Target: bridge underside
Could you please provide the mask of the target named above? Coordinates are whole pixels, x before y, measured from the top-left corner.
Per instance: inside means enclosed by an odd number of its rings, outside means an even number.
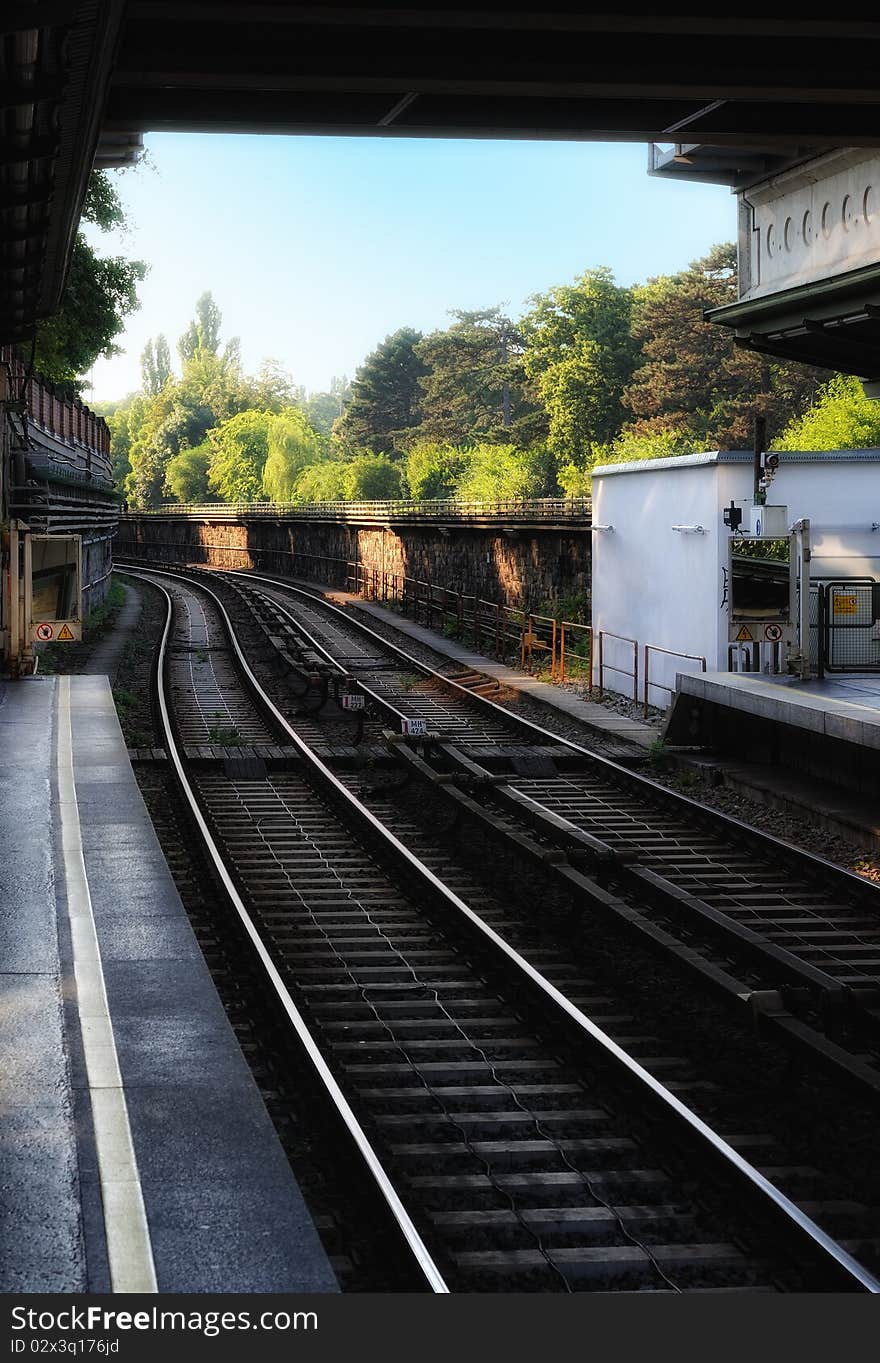
[[[222,0],[13,0],[0,19],[5,94],[0,102],[0,340],[25,340],[35,320],[57,308],[89,169],[95,164],[116,165],[130,159],[145,131],[309,133],[380,136],[596,139],[671,144],[673,153],[655,158],[656,173],[719,181],[737,187],[833,146],[880,146],[880,21],[873,10],[836,19],[796,19],[754,4],[711,15],[632,4],[601,9],[555,1],[549,9],[496,3],[416,5],[233,3]]]

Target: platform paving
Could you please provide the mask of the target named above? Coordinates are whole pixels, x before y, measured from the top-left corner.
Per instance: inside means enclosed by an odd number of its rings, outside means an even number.
[[[107,1291],[112,1287],[106,1241],[114,1187],[99,1166],[94,1104],[106,1095],[84,1058],[82,1027],[92,1025],[76,986],[68,901],[75,903],[69,856],[59,845],[57,748],[59,704],[69,684],[73,766],[83,862],[159,1292],[220,1292],[335,1291],[337,1283],[259,1093],[221,1005],[135,782],[106,676],[38,677],[5,684],[0,692],[0,736],[5,758],[0,776],[0,851],[4,866],[0,923],[0,1072],[0,1291]]]

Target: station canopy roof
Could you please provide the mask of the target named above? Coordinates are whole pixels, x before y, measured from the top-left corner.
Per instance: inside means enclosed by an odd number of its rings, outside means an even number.
[[[617,140],[671,147],[653,156],[655,172],[737,185],[830,146],[880,146],[880,19],[874,7],[840,7],[841,17],[813,19],[755,2],[708,14],[695,5],[618,4],[599,7],[551,0],[547,7],[493,3],[296,4],[281,0],[8,0],[0,13],[4,85],[0,102],[0,342],[26,337],[35,319],[57,308],[90,167],[131,161],[146,131],[262,132],[391,136]]]

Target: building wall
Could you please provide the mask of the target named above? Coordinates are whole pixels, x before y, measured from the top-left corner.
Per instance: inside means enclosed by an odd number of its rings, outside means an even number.
[[[445,533],[435,526],[386,529],[310,521],[267,521],[263,518],[244,523],[213,523],[176,517],[142,516],[122,520],[116,543],[116,553],[177,561],[202,562],[221,567],[258,568],[304,576],[335,585],[345,585],[347,563],[359,562],[366,571],[427,581],[488,600],[539,611],[545,604],[577,596],[589,600],[591,584],[591,536],[588,526],[562,530],[518,528],[511,533],[449,525]]]
[[[644,646],[648,644],[705,657],[708,670],[727,670],[729,619],[728,568],[729,534],[722,517],[731,500],[744,511],[744,527],[748,525],[753,502],[752,455],[736,453],[702,465],[663,460],[623,474],[610,469],[593,477],[594,525],[613,525],[614,531],[594,533],[593,628],[631,637],[639,641],[639,671],[644,675]],[[811,523],[811,579],[839,576],[880,576],[880,524],[880,450],[783,456],[767,495],[767,503],[786,505],[788,524],[807,517]],[[651,687],[650,702],[667,705],[677,672],[699,670],[699,664],[652,654],[649,675],[663,686]],[[631,693],[631,680],[613,667],[632,670],[632,646],[604,639],[605,685],[622,693]],[[704,533],[673,531],[672,525],[701,525]]]
[[[612,525],[613,530],[594,532],[593,599],[593,627],[638,641],[638,669],[643,685],[645,644],[708,657],[708,667],[714,667],[717,654],[720,519],[714,467],[709,465],[656,472],[640,472],[593,478],[594,526]],[[603,683],[613,690],[632,694],[633,644],[603,637]],[[662,685],[673,686],[676,671],[699,670],[699,665],[657,655],[650,655],[650,676]],[[670,695],[659,686],[650,689],[651,704],[667,705]],[[673,525],[702,525],[704,533],[672,530]]]

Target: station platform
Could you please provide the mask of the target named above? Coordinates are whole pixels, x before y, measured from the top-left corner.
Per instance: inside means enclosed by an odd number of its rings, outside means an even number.
[[[106,676],[37,676],[0,685],[0,853],[4,867],[0,924],[0,1069],[0,1292],[334,1292],[335,1277],[257,1088],[220,1002],[134,779]]]
[[[681,674],[676,678],[679,694],[696,697],[720,706],[865,747],[880,748],[880,675],[841,675],[830,678],[803,681],[792,676],[717,672],[693,675]]]
[[[828,814],[834,813],[844,828],[869,833],[875,842],[880,824],[880,674],[844,675],[804,681],[785,675],[711,672],[677,676],[678,689],[662,735],[669,744],[703,746],[743,763],[783,767],[823,783],[822,800]]]

